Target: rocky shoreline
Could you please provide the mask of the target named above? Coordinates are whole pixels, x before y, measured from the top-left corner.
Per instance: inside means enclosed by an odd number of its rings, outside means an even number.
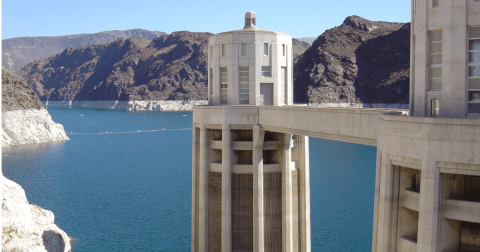
[[[62,125],[54,122],[46,109],[31,109],[25,110],[2,111],[2,147],[14,145],[60,141],[69,140]]]
[[[32,252],[50,252],[54,251],[63,252],[71,252],[70,237],[54,223],[54,214],[50,211],[29,203],[26,197],[24,189],[16,183],[1,175],[2,185],[2,251],[7,252],[27,251]]]
[[[148,100],[146,101],[42,101],[43,105],[47,108],[59,108],[63,109],[74,108],[99,109],[104,110],[113,110],[136,111],[192,111],[194,105],[207,105],[209,101],[203,100],[196,100],[184,101],[180,100],[176,101],[166,100]]]

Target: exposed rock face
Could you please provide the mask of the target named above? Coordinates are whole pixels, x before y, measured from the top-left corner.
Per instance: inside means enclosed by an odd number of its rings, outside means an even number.
[[[39,37],[21,37],[2,40],[2,65],[8,69],[13,71],[17,71],[27,64],[36,60],[56,54],[69,47],[73,47],[76,48],[82,46],[94,44],[102,44],[111,42],[119,38],[127,38],[135,36],[135,37],[152,39],[167,33],[158,31],[152,31],[141,29],[133,29],[121,31],[117,30],[88,34],[80,34],[61,36]]]
[[[19,110],[2,112],[2,147],[14,145],[37,143],[57,141],[69,140],[62,125],[54,122],[46,109],[32,109],[30,110]]]
[[[410,25],[408,24],[370,21],[357,16],[351,16],[346,18],[342,25],[328,30],[319,37],[297,62],[294,72],[294,99],[296,103],[352,103],[356,102],[363,103],[408,103],[409,81]]]
[[[175,32],[170,35],[164,35],[152,40],[136,38],[120,39],[108,44],[84,46],[76,49],[69,48],[58,54],[27,65],[19,72],[36,92],[41,100],[58,101],[69,101],[73,100],[90,101],[102,101],[157,100],[199,100],[206,99],[207,63],[207,39],[212,34],[208,33]]]
[[[43,108],[43,106],[39,99],[32,89],[26,84],[22,78],[10,71],[3,67],[2,68],[2,111],[8,111],[26,109],[39,109]]]
[[[67,252],[71,251],[70,239],[64,231],[54,224],[54,214],[50,211],[28,203],[25,192],[21,186],[14,182],[0,175],[2,182],[2,252]]]
[[[22,78],[2,67],[2,147],[13,145],[44,142],[68,140],[66,134],[62,125],[54,122],[32,89],[25,84]]]
[[[293,55],[294,63],[294,65],[297,61],[310,46],[310,45],[308,42],[302,41],[296,39],[292,39]]]
[[[58,54],[27,65],[18,72],[36,92],[42,101],[134,101],[157,100],[207,100],[207,51],[209,33],[195,33],[183,31],[161,36],[152,40],[136,38],[120,39],[108,44],[84,46],[76,49],[69,48]],[[295,57],[301,54],[309,47],[307,43],[294,40],[293,52]]]

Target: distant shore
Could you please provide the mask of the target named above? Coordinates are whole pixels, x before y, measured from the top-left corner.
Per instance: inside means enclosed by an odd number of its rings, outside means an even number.
[[[100,109],[105,110],[113,110],[136,111],[192,111],[194,105],[207,105],[208,102],[205,100],[195,100],[185,101],[181,100],[177,101],[167,100],[148,100],[146,101],[42,101],[43,105],[47,108],[59,108],[63,109],[74,108]]]
[[[46,108],[58,108],[62,109],[77,108],[112,110],[137,111],[192,111],[194,105],[208,105],[208,100],[191,100],[187,101],[179,100],[148,100],[146,101],[41,101]],[[350,107],[355,108],[381,108],[404,109],[408,109],[410,104],[405,104],[371,103],[309,103],[307,104],[295,104],[295,105],[327,108],[328,107],[342,107],[346,108]]]

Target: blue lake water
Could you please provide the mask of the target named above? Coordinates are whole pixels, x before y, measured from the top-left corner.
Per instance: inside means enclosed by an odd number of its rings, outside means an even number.
[[[56,224],[76,240],[72,252],[111,251],[190,251],[191,165],[191,130],[167,130],[172,129],[187,129],[192,127],[192,112],[132,112],[105,110],[75,109],[48,109],[55,121],[63,124],[68,133],[110,133],[106,134],[72,134],[69,141],[9,147],[2,149],[2,168],[4,176],[18,183],[25,189],[29,202],[54,211]],[[310,138],[312,251],[371,251],[376,151],[374,147]],[[115,134],[111,132],[143,131],[165,129],[160,131]]]

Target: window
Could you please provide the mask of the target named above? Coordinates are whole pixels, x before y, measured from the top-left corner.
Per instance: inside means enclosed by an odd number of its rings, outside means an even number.
[[[239,103],[242,104],[249,104],[249,67],[247,66],[245,67],[239,67]]]
[[[286,54],[286,49],[285,44],[282,44],[283,52],[283,56],[287,55]]]
[[[430,81],[430,90],[441,90],[442,82],[442,30],[438,31],[430,31],[428,35],[429,35],[429,39],[430,53],[429,57],[430,71],[429,75]]]
[[[244,56],[246,55],[246,45],[247,44],[243,43],[241,45],[241,55]]]
[[[283,89],[281,88],[279,89],[283,90],[283,95],[282,95],[284,99],[284,103],[287,104],[288,104],[287,99],[288,91],[287,80],[286,67],[282,67],[281,70],[281,87],[285,87]]]
[[[221,47],[222,53],[222,57],[225,57],[225,44],[222,44]]]
[[[271,67],[269,66],[262,66],[262,76],[265,77],[271,77]]]
[[[439,5],[439,0],[432,0],[432,6],[434,7],[438,7]]]
[[[467,96],[468,104],[468,113],[480,113],[480,27],[469,27],[469,59],[468,92]]]
[[[228,83],[227,85],[228,80],[228,76],[227,67],[221,67],[220,70],[220,79],[221,97],[221,104],[228,104]]]
[[[269,48],[268,43],[264,43],[264,55],[268,55]]]

